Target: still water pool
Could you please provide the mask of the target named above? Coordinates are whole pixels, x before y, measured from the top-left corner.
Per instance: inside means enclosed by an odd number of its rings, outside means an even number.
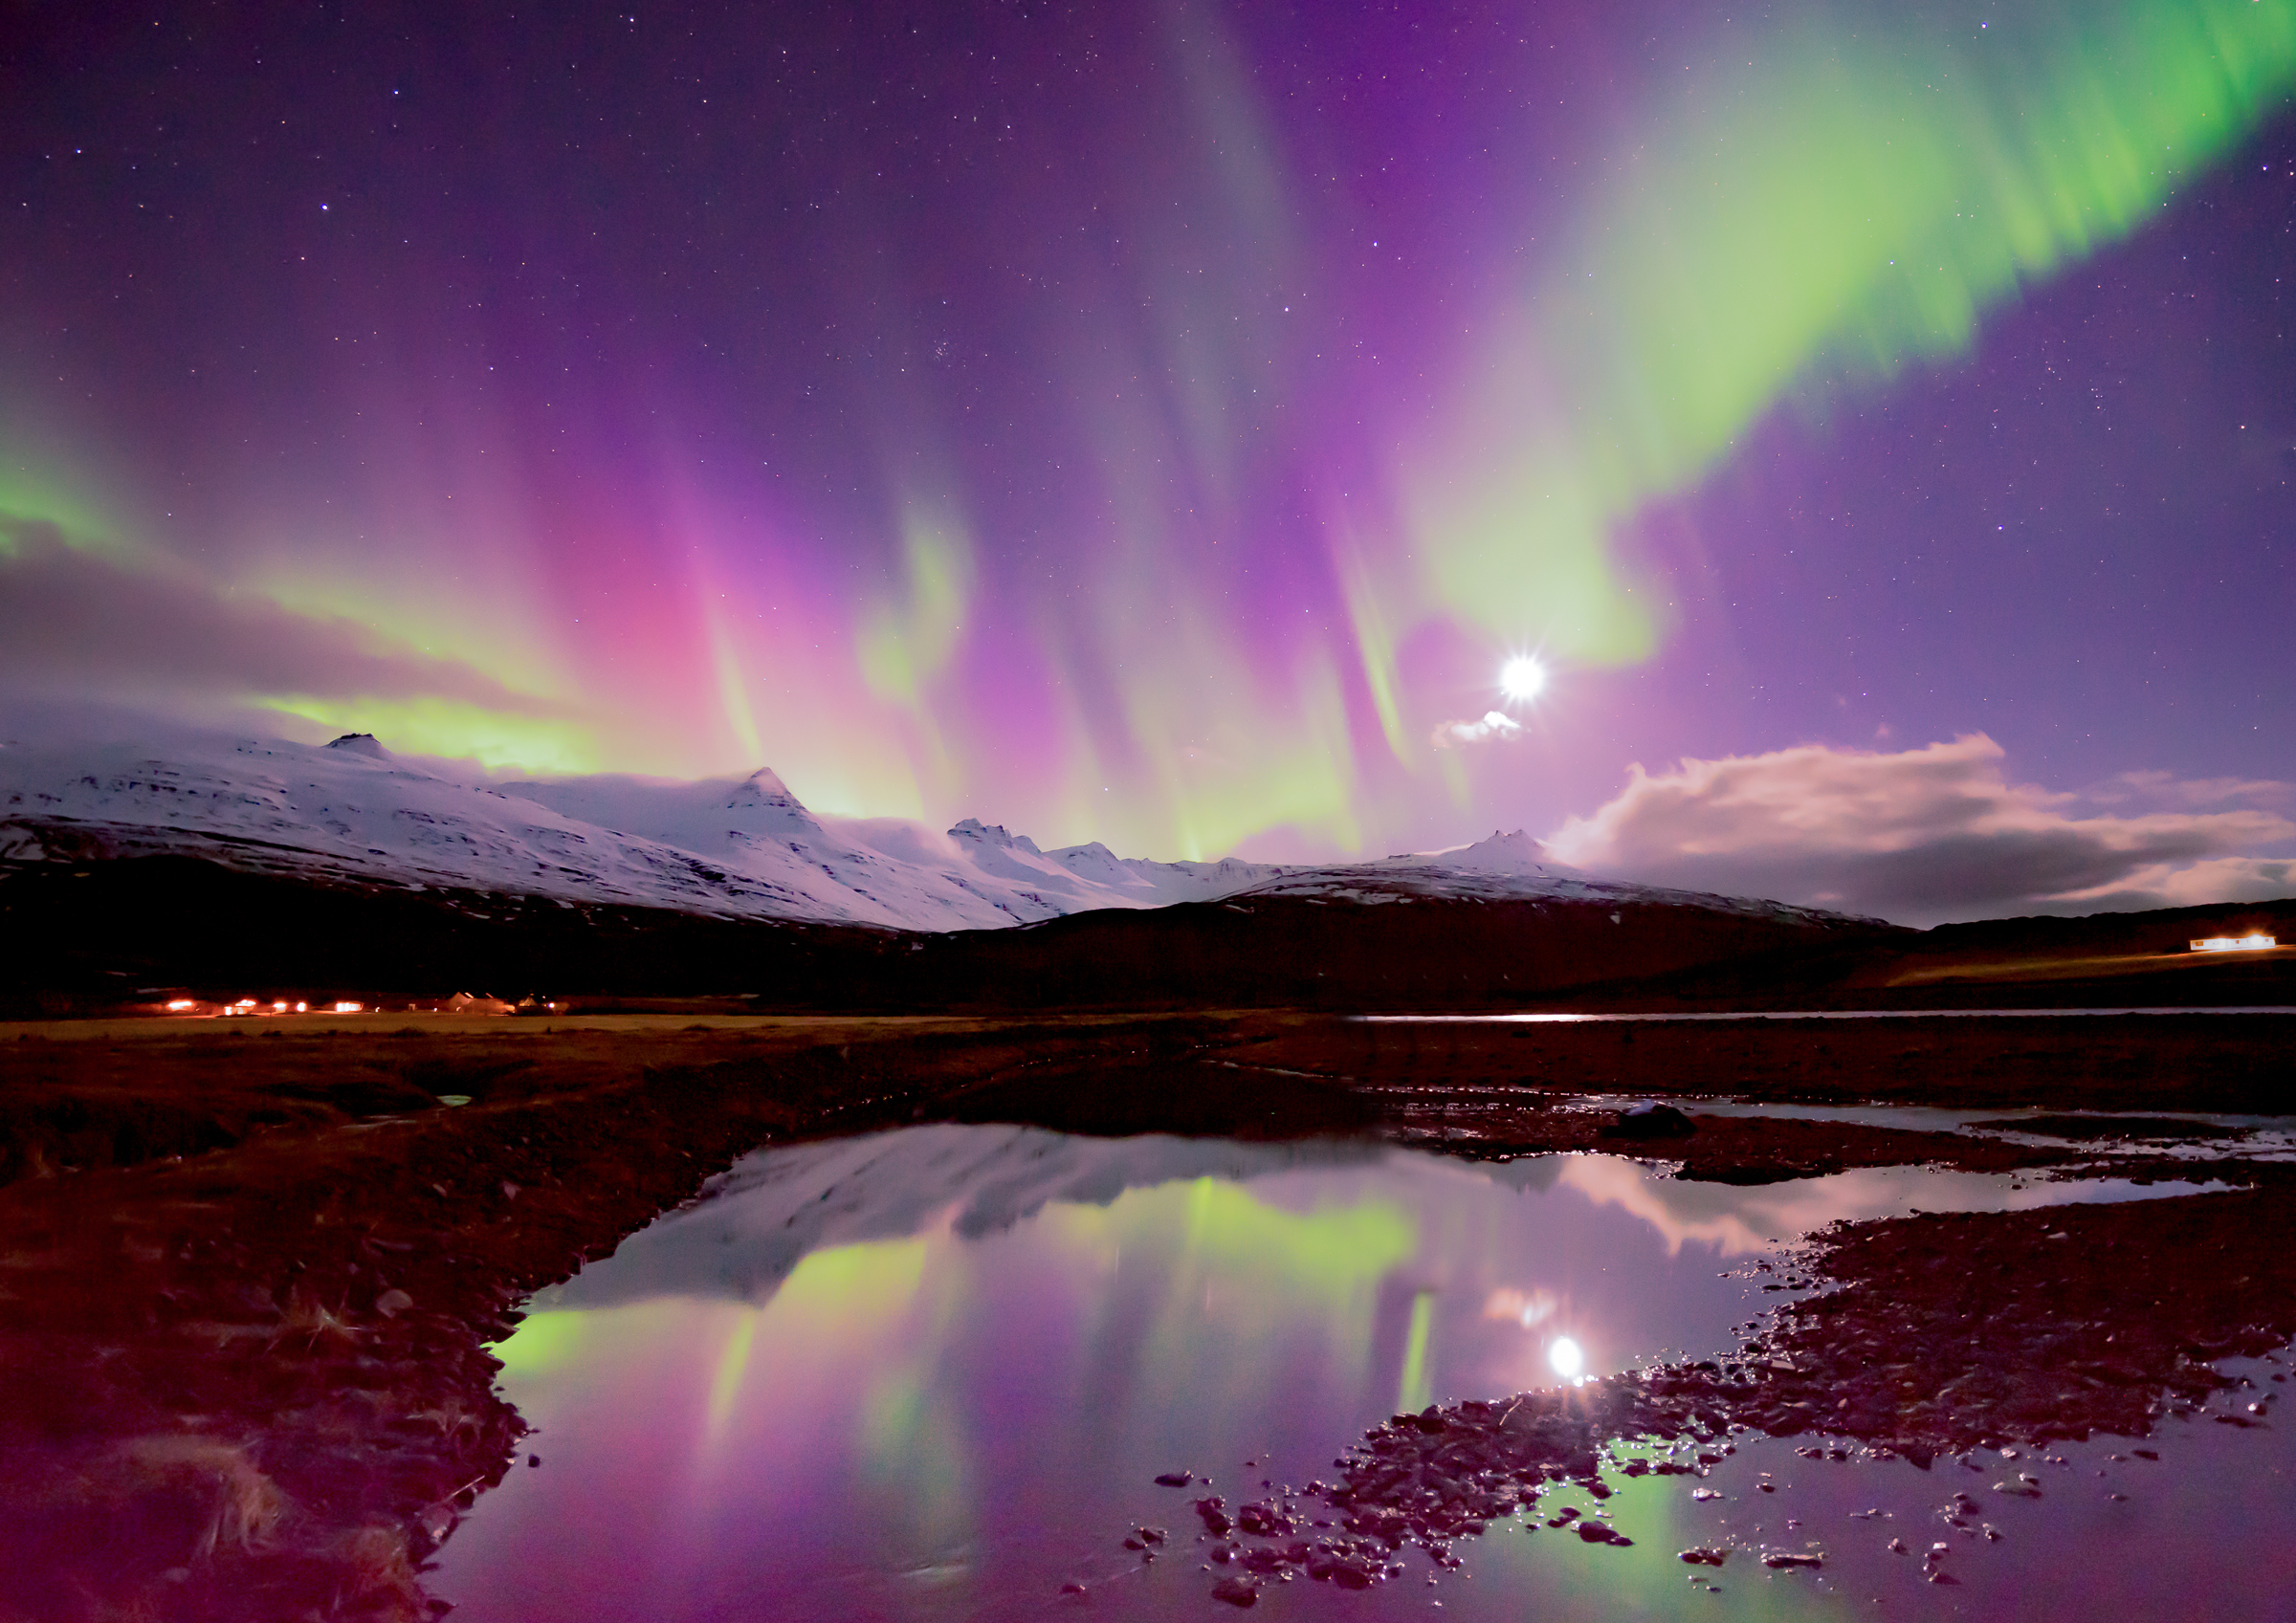
[[[1676,1181],[1612,1156],[1546,1156],[1490,1166],[1367,1145],[1083,1139],[1022,1128],[938,1126],[762,1152],[570,1281],[542,1294],[499,1351],[504,1393],[536,1429],[519,1466],[455,1528],[428,1581],[462,1623],[536,1619],[1215,1617],[1191,1488],[1158,1486],[1159,1473],[1190,1472],[1237,1502],[1308,1481],[1390,1413],[1733,1349],[1740,1327],[1784,1298],[1784,1246],[1834,1218],[2176,1195],[2191,1184],[2061,1183],[1898,1168],[1743,1189]],[[2217,1572],[2227,1548],[2296,1549],[2296,1502],[2278,1429],[2177,1423],[2150,1443],[2161,1460],[2117,1459],[2109,1438],[2020,1460],[1846,1461],[1798,1455],[1792,1439],[1744,1439],[1706,1476],[1621,1478],[1602,1509],[1634,1546],[1591,1545],[1516,1517],[1458,1545],[1458,1571],[1406,1549],[1402,1575],[1362,1592],[1299,1579],[1259,1592],[1258,1615],[1345,1618],[2071,1615],[2115,1596],[2180,1614],[2201,1582],[2236,1614],[2265,1616],[2296,1591],[2277,1566]],[[1772,1572],[1745,1554],[1719,1569],[1684,1568],[1678,1550],[1727,1543],[1819,1552],[1822,1568]],[[1540,1516],[1593,1500],[1559,1489]]]

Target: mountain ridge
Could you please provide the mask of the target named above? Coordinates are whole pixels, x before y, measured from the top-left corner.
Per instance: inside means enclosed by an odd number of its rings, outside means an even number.
[[[343,884],[505,893],[578,905],[640,907],[729,919],[779,919],[938,932],[1040,924],[1074,913],[1241,898],[1297,897],[1379,905],[1416,900],[1547,899],[1597,904],[1663,903],[1782,922],[1831,922],[1849,916],[1768,901],[1667,890],[1591,876],[1555,861],[1521,830],[1445,850],[1320,865],[1166,862],[1118,856],[1099,841],[1045,850],[1027,836],[968,817],[942,833],[894,819],[823,819],[805,806],[773,770],[679,782],[613,774],[556,779],[462,779],[394,755],[370,735],[348,734],[323,746],[209,734],[163,744],[70,739],[0,744],[0,862],[188,855],[246,871]]]

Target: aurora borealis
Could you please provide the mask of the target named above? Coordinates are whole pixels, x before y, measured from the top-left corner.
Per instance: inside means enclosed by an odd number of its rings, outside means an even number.
[[[1157,858],[1382,851],[1561,825],[1618,793],[1629,766],[1797,750],[1901,752],[1982,734],[2035,817],[2077,790],[2141,864],[2270,859],[2296,832],[2274,795],[2290,770],[2296,381],[2284,328],[2296,276],[2296,6],[2278,0],[1984,5],[1266,7],[1173,4],[740,9],[88,9],[17,0],[0,33],[0,686],[325,734],[348,728],[505,769],[704,775],[768,765],[826,813],[985,821]],[[1502,666],[1532,654],[1548,675],[1534,698],[1501,692]]]

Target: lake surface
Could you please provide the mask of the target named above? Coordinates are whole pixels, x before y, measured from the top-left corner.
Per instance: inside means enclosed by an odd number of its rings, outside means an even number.
[[[2193,1184],[2064,1183],[1896,1167],[1743,1189],[1673,1180],[1612,1156],[1542,1156],[1493,1166],[1362,1144],[1082,1139],[1029,1129],[940,1125],[758,1153],[576,1278],[541,1295],[500,1352],[503,1391],[536,1428],[523,1462],[455,1527],[427,1582],[463,1623],[521,1619],[1222,1617],[1186,1490],[1157,1485],[1158,1473],[1189,1471],[1236,1502],[1307,1481],[1389,1414],[1731,1349],[1755,1315],[1786,1299],[1780,1246],[1835,1218],[2175,1196]],[[2296,1549],[2295,1459],[2277,1426],[2173,1422],[2142,1461],[2108,1438],[2023,1459],[1941,1458],[1933,1466],[1805,1458],[1791,1439],[1745,1439],[1707,1476],[1621,1477],[1602,1510],[1634,1546],[1595,1546],[1516,1518],[1458,1545],[1456,1572],[1406,1548],[1403,1576],[1360,1592],[1301,1579],[1261,1592],[1258,1615],[1346,1618],[2070,1616],[2110,1602],[2156,1614],[2283,1615],[2296,1589],[2280,1556]],[[1743,1553],[1719,1569],[1684,1568],[1682,1547],[1726,1543],[1821,1553],[1821,1570],[1771,1572]],[[1146,1561],[1123,1540],[1146,1528],[1165,1535]],[[2280,1364],[2256,1364],[2256,1390],[2277,1396]],[[1596,1502],[1566,1487],[1539,1512]]]
[[[1546,1012],[1366,1015],[1348,1017],[1364,1023],[1491,1024],[1592,1023],[1691,1023],[1708,1022],[1971,1019],[1975,1020],[2185,1016],[2296,1015],[2296,1005],[2202,1006],[2111,1006],[2063,1008],[1976,1008],[1595,1013]]]

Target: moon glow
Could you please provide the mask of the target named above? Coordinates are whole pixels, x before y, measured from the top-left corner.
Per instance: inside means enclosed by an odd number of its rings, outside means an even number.
[[[1538,695],[1546,683],[1546,671],[1534,658],[1526,655],[1510,658],[1500,669],[1499,684],[1502,692],[1508,700],[1517,703],[1528,703]]]

